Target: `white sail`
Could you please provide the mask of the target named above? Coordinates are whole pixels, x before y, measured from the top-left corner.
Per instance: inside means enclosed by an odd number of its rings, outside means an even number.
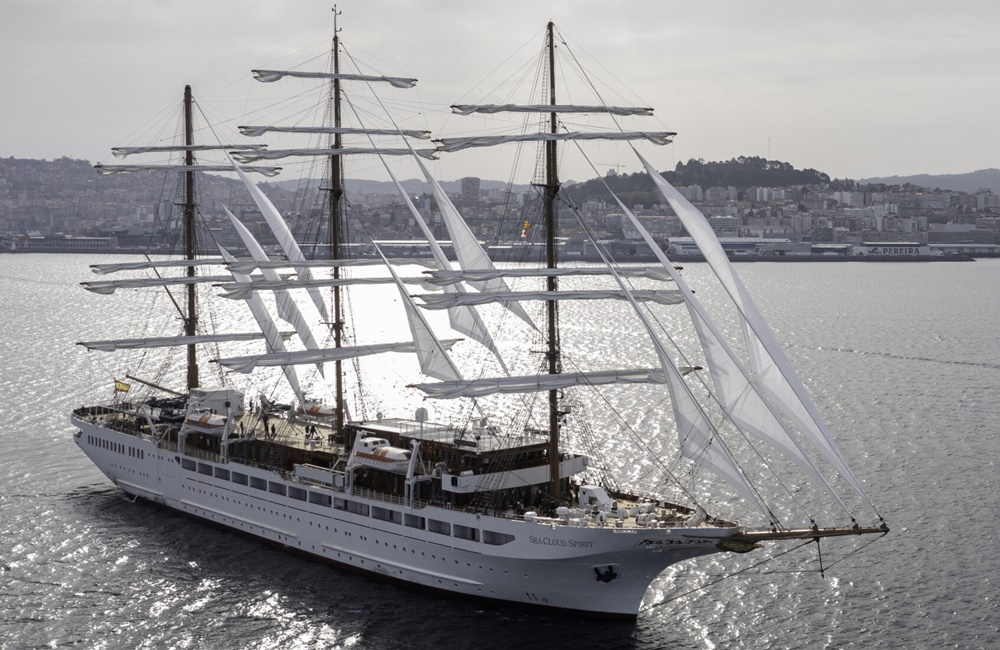
[[[285,351],[285,347],[273,320],[259,296],[253,295],[247,298],[247,304],[265,337],[267,344],[268,351],[272,353],[281,353]],[[293,392],[300,403],[304,402],[304,396],[299,384],[297,375],[294,368],[286,366],[282,370]],[[219,250],[225,260],[236,260],[220,244]],[[237,280],[241,279],[241,274],[234,272],[233,277]]]
[[[522,291],[500,292],[460,293],[438,295],[423,294],[415,296],[424,302],[420,306],[427,309],[444,309],[459,305],[480,305],[498,302],[534,300],[599,300],[608,299],[627,300],[626,292],[617,290],[583,290],[579,291]],[[682,303],[684,299],[680,292],[672,290],[635,290],[630,292],[634,299],[641,302],[654,302],[659,304],[670,305]]]
[[[331,80],[335,79],[371,82],[386,82],[397,88],[411,88],[415,86],[417,79],[409,78],[341,73],[298,71],[289,71],[267,70],[251,70],[257,81],[268,83],[277,81],[285,77],[307,78]]]
[[[605,276],[609,274],[604,268],[530,268],[479,270],[442,270],[425,272],[427,276],[426,284],[445,285],[457,282],[470,281],[483,282],[496,278],[519,277],[546,277],[585,276],[596,275]],[[670,275],[658,268],[638,268],[616,267],[616,271],[623,277],[639,277],[662,281],[671,281]]]
[[[431,131],[421,130],[370,129],[362,129],[346,127],[312,126],[299,127],[270,125],[262,125],[258,126],[238,126],[241,134],[250,137],[258,137],[270,132],[285,133],[330,134],[359,135],[382,135],[397,136],[401,135],[419,139],[429,139]],[[241,147],[228,147],[238,149]]]
[[[526,393],[563,389],[574,386],[592,386],[614,384],[665,383],[666,379],[662,370],[654,369],[625,369],[621,370],[595,371],[553,374],[487,378],[473,380],[451,381],[415,384],[411,385],[433,399],[447,399],[479,397],[497,394]]]
[[[431,189],[452,240],[452,246],[463,270],[478,270],[491,271],[496,270],[492,262],[480,245],[468,225],[437,181],[429,172],[421,160],[415,158]],[[498,277],[482,282],[470,282],[471,285],[481,291],[510,291],[502,278]],[[502,306],[520,318],[534,329],[538,330],[531,318],[517,302],[503,302]]]
[[[646,315],[641,309],[622,279],[614,270],[602,251],[601,258],[608,267],[620,288],[624,293],[652,342],[664,373],[674,415],[681,454],[698,465],[711,471],[730,485],[762,514],[767,516],[767,511],[741,471],[731,454],[683,378],[684,373],[670,357]]]
[[[293,263],[301,261],[305,259],[295,239],[281,215],[271,202],[255,183],[244,174],[235,163],[231,161],[234,168],[259,209],[286,256]],[[329,321],[327,308],[322,296],[316,287],[306,289],[324,321]],[[307,280],[312,278],[309,268],[302,266],[295,266],[300,279]]]
[[[280,289],[275,291],[275,299],[279,317],[292,325],[303,344],[307,349],[318,349],[319,347],[307,322],[297,305],[287,290]],[[224,207],[226,213],[251,256],[260,262],[268,261],[267,255],[254,237],[229,209]],[[262,269],[262,273],[267,281],[280,281],[277,272],[271,269]],[[232,263],[229,268],[233,274],[234,279],[248,278],[232,268]],[[321,364],[318,368],[322,374],[323,370]]]
[[[499,104],[490,104],[488,105],[455,105],[451,107],[455,114],[468,115],[475,113],[490,114],[505,112],[548,113],[599,113],[620,116],[652,116],[653,108],[594,105],[551,105],[547,104],[531,105]]]
[[[309,365],[356,358],[389,352],[412,353],[417,351],[416,346],[412,341],[332,348],[252,355],[214,359],[213,362],[237,372],[248,373],[259,367],[276,367],[300,365]],[[444,339],[439,342],[447,350],[460,339]]]
[[[516,142],[537,141],[595,140],[646,140],[659,145],[665,145],[670,143],[675,133],[671,132],[609,132],[605,133],[589,132],[578,132],[550,133],[540,132],[511,135],[444,138],[434,140],[438,145],[437,150],[441,152],[455,152],[470,148],[487,147]]]
[[[844,459],[821,415],[799,379],[763,317],[736,273],[704,216],[669,184],[646,159],[636,152],[647,172],[695,242],[741,314],[744,332],[754,377],[754,384],[788,416],[792,419],[820,452],[866,502],[871,503],[863,489]]]
[[[141,338],[143,339],[124,339],[78,342],[77,344],[90,350],[111,352],[119,350],[140,349],[147,349],[163,347],[179,347],[194,344],[246,341],[251,341],[264,338],[264,334],[260,332],[252,332],[250,333],[238,333],[203,335]],[[291,334],[287,332],[280,332],[281,338],[287,338]]]
[[[684,279],[676,270],[650,234],[630,210],[615,196],[616,201],[638,232],[660,261],[667,273],[671,275],[679,290],[683,295],[708,364],[719,399],[728,416],[743,429],[752,433],[788,458],[794,461],[816,484],[820,486],[846,510],[839,496],[814,465],[803,453],[784,425],[759,393],[746,370],[739,362],[735,353]]]
[[[405,287],[393,267],[387,263],[385,264],[397,285],[405,311],[422,373],[427,376],[446,381],[462,379],[461,374],[443,346],[434,334],[423,315],[406,292]],[[384,258],[380,249],[376,246],[379,255]]]
[[[492,337],[475,309],[469,306],[459,305],[448,306],[449,323],[454,330],[464,334],[475,340],[488,349],[497,359],[506,374],[507,366],[498,351]],[[452,267],[432,232],[389,166],[384,165],[400,196],[409,210],[411,215],[420,228],[429,245],[433,256],[439,268],[450,271]],[[460,284],[450,284],[444,287],[446,294],[458,296],[465,295],[465,288]]]

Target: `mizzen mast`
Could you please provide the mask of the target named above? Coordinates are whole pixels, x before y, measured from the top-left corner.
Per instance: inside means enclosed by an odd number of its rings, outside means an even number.
[[[194,261],[196,252],[195,217],[195,195],[193,138],[192,95],[190,85],[186,85],[184,92],[184,126],[185,158],[185,201],[184,205],[185,225],[185,256],[187,260]],[[196,285],[192,283],[187,286],[187,307],[184,319],[185,336],[195,336],[197,327],[196,306]],[[199,375],[197,361],[196,345],[192,343],[187,346],[187,387],[189,391],[199,386]],[[195,268],[190,264],[187,268],[187,277],[195,277]]]
[[[556,230],[558,217],[556,199],[558,191],[557,144],[555,140],[545,141],[545,193],[544,212],[546,235],[546,268],[553,269],[557,267],[556,248]],[[561,496],[559,438],[560,417],[559,404],[559,391],[554,389],[548,393],[550,444],[548,453],[550,469],[550,495],[557,503]],[[546,301],[548,371],[550,375],[558,374],[561,370],[558,333],[558,309],[556,300]],[[550,106],[556,106],[555,69],[553,25],[551,21],[547,24],[548,90]],[[546,280],[546,291],[555,292],[559,286],[556,275],[549,275]],[[557,112],[549,112],[549,133],[557,133]]]
[[[330,238],[331,260],[341,260],[342,217],[341,204],[343,193],[343,174],[340,155],[333,155],[329,157],[331,162],[330,213]],[[337,25],[337,17],[340,13],[335,5],[332,10],[334,14],[332,102],[334,128],[332,150],[342,149],[341,120],[341,104],[339,70],[339,29]],[[342,361],[338,359],[335,363],[335,399],[336,415],[335,432],[342,435],[345,418],[345,410]],[[341,288],[335,285],[333,293],[333,317],[332,326],[334,337],[334,348],[341,348],[343,344],[344,325]],[[335,280],[341,277],[340,266],[333,266],[333,276]]]

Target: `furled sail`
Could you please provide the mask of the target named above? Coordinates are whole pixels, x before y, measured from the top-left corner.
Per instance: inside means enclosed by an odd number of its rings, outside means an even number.
[[[364,266],[381,266],[383,261],[375,259],[340,259],[336,260],[301,260],[293,264],[295,267],[314,268],[326,268]],[[261,261],[246,259],[241,259],[229,265],[229,267],[243,273],[258,269],[270,268],[275,269],[292,267],[293,263],[286,260],[273,260]],[[433,262],[426,260],[411,258],[390,258],[389,263],[399,265],[421,264],[433,268],[437,268]]]
[[[369,129],[346,127],[318,126],[288,126],[262,125],[260,126],[238,126],[241,134],[250,137],[258,137],[270,132],[281,133],[332,134],[355,135],[374,135],[403,136],[421,139],[429,139],[431,131],[422,130]],[[229,149],[242,149],[245,147],[233,146]]]
[[[147,153],[166,152],[208,151],[217,150],[230,150],[234,149],[239,150],[247,149],[256,150],[266,148],[266,145],[254,145],[230,144],[208,145],[203,144],[201,145],[175,145],[153,146],[121,147],[114,147],[111,151],[115,157],[121,159],[130,155]]]
[[[224,283],[215,285],[224,291],[220,297],[241,300],[255,291],[279,291],[304,288],[315,289],[323,287],[353,286],[362,285],[393,284],[394,280],[390,277],[358,277],[354,278],[330,278],[301,280],[301,279],[258,280],[250,282]],[[402,278],[401,281],[408,284],[423,284],[425,280],[421,277],[413,277],[411,278]]]
[[[335,79],[371,82],[386,82],[397,88],[411,88],[416,85],[417,79],[409,78],[354,74],[321,72],[299,71],[251,70],[257,81],[268,83],[278,81],[284,77],[307,78],[331,80]]]
[[[652,116],[653,108],[594,105],[552,105],[546,104],[534,105],[490,104],[488,105],[455,105],[451,107],[455,114],[468,115],[475,113],[490,114],[505,112],[547,113],[600,113],[621,116]]]
[[[511,135],[466,137],[458,138],[445,138],[433,140],[438,144],[437,150],[443,152],[453,152],[476,147],[486,147],[515,142],[536,141],[593,140],[646,140],[659,145],[669,144],[677,133],[671,132],[612,132],[602,133],[580,132],[552,133],[539,132]]]
[[[577,291],[520,291],[498,292],[460,293],[437,295],[422,294],[415,296],[423,301],[422,307],[428,309],[444,309],[459,305],[479,305],[497,302],[535,300],[593,300],[610,299],[627,300],[625,291],[613,290],[581,290]],[[670,305],[682,303],[684,299],[680,292],[672,290],[632,290],[630,295],[637,301]]]
[[[323,268],[354,266],[374,266],[383,264],[381,260],[369,259],[335,260],[303,260],[293,263],[287,260],[269,260],[238,259],[225,266],[229,269],[246,274],[258,269],[286,269],[294,267]],[[90,265],[95,274],[101,275],[125,271],[163,268],[217,266],[225,264],[224,260],[220,258],[205,258],[194,260],[161,260],[138,262],[99,264]],[[388,261],[394,264],[411,264],[424,263],[432,268],[436,268],[435,264],[422,260],[415,260],[411,258],[393,258]],[[431,283],[426,278],[423,283]]]
[[[214,359],[213,362],[237,372],[248,373],[259,367],[272,367],[302,365],[311,365],[390,352],[411,353],[416,352],[416,346],[412,341],[332,348],[323,348],[316,350],[306,350]],[[446,339],[439,341],[445,349],[449,348],[460,339]]]
[[[479,270],[441,270],[424,272],[428,275],[426,284],[445,285],[457,282],[470,281],[483,282],[496,278],[519,277],[553,277],[599,275],[604,276],[608,275],[607,271],[601,268],[575,268],[560,267],[556,268],[530,268]],[[623,277],[639,277],[662,281],[671,281],[670,276],[664,271],[658,268],[638,268],[616,267],[616,271]]]
[[[275,207],[257,185],[243,173],[235,163],[231,161],[232,165],[247,189],[288,259],[293,263],[306,260],[283,218]],[[307,288],[308,292],[324,321],[329,321],[327,308],[319,289],[315,288]],[[302,266],[296,266],[296,271],[300,279],[307,280],[312,278],[309,268]]]
[[[183,268],[203,266],[220,265],[224,264],[224,259],[220,258],[204,258],[196,260],[163,260],[139,262],[100,264],[90,265],[93,272],[100,275],[132,270],[147,270],[157,268],[168,268],[179,267]],[[240,272],[252,271],[252,268]]]
[[[110,165],[96,164],[94,166],[98,173],[104,175],[145,171],[208,172],[227,172],[232,171],[233,167],[221,165]],[[270,177],[276,176],[282,168],[278,167],[258,167],[244,166],[239,169],[249,173],[258,173]]]
[[[105,351],[110,352],[120,350],[185,346],[193,344],[201,344],[227,342],[250,341],[264,338],[264,334],[260,332],[253,332],[249,333],[235,333],[187,336],[159,337],[136,339],[126,339],[80,342],[76,343],[90,350]],[[291,333],[281,332],[282,338],[287,338]]]
[[[664,383],[666,379],[663,372],[657,369],[629,369],[567,373],[488,378],[469,380],[411,384],[429,397],[437,399],[448,399],[478,397],[499,394],[541,392],[583,385],[592,386],[613,384]]]
[[[300,148],[249,152],[243,151],[232,151],[232,156],[241,163],[251,163],[263,160],[273,160],[293,156],[320,156],[324,157],[354,155],[383,155],[406,156],[411,155],[411,150],[399,148],[370,148],[347,147],[343,148],[335,148],[322,149]],[[424,158],[432,160],[437,160],[436,150],[430,149],[417,149],[412,151]]]
[[[203,283],[220,282],[231,280],[230,276],[176,276],[174,277],[159,277],[86,282],[80,283],[84,288],[92,292],[104,295],[111,295],[118,289],[175,286],[185,286]]]
[[[769,327],[736,273],[704,216],[669,184],[646,159],[636,152],[647,172],[695,242],[740,312],[755,385],[790,418],[794,421],[821,453],[867,503],[872,504],[844,459],[821,415],[796,374]]]
[[[265,336],[268,352],[273,353],[285,353],[285,347],[273,320],[259,296],[251,295],[247,300],[247,305]],[[294,367],[284,366],[283,372],[293,392],[301,404],[305,401]],[[220,244],[219,250],[225,260],[236,260]],[[244,278],[237,272],[233,272],[233,278],[239,280]]]

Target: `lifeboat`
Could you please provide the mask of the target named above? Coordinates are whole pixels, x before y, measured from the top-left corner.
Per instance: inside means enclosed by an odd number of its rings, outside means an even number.
[[[300,412],[306,415],[314,417],[332,417],[336,415],[336,407],[318,402],[313,402],[311,403],[307,403],[300,407]]]
[[[386,439],[374,437],[363,438],[359,437],[355,442],[352,452],[352,461],[358,464],[394,473],[407,474],[411,456],[411,451],[390,446]]]
[[[191,413],[185,418],[184,422],[188,427],[199,430],[209,432],[220,432],[225,428],[227,421],[227,417],[222,415],[215,414],[209,411],[198,410]]]

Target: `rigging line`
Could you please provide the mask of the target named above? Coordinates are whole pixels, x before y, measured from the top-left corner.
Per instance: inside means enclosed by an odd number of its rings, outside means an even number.
[[[724,575],[720,578],[677,595],[659,602],[650,604],[640,609],[639,614],[661,606],[691,594],[708,588],[723,581],[736,576],[792,552],[800,549],[805,546],[814,543],[811,539],[799,545],[764,560],[729,574]]]

